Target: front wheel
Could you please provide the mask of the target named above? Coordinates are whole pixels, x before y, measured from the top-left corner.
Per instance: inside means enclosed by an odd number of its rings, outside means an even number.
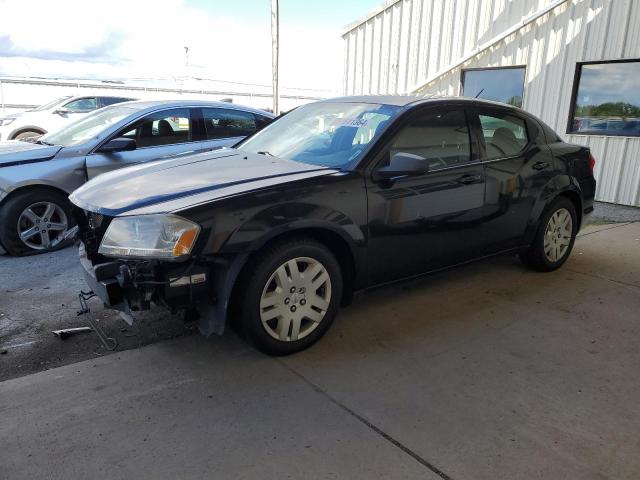
[[[339,265],[334,256],[325,246],[311,239],[301,238],[291,240],[266,248],[247,269],[244,281],[240,288],[244,288],[244,293],[240,297],[240,322],[244,335],[254,346],[265,353],[273,355],[287,355],[308,348],[327,331],[337,313],[342,295],[342,275]]]
[[[551,271],[560,267],[567,259],[573,247],[577,232],[577,216],[574,204],[568,199],[564,197],[557,197],[545,210],[541,216],[540,222],[533,242],[529,248],[520,254],[522,260],[524,264],[538,271]]]
[[[58,249],[65,244],[64,235],[72,223],[68,201],[62,194],[42,189],[35,189],[31,191],[20,192],[9,198],[0,209],[0,241],[10,255],[23,255],[33,253],[42,253]]]

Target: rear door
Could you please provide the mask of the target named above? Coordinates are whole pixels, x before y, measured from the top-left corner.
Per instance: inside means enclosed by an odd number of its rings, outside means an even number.
[[[429,172],[420,175],[400,178],[394,181],[374,181],[372,177],[367,178],[369,228],[368,263],[371,284],[379,284],[465,261],[476,256],[477,237],[482,220],[485,182],[483,166],[477,160],[477,144],[469,127],[466,112],[462,107],[430,107],[408,120],[383,151],[374,170],[387,164],[393,154],[400,152],[418,155],[429,160]]]
[[[536,122],[510,109],[495,107],[477,107],[470,110],[473,127],[479,140],[481,158],[485,168],[486,184],[484,221],[481,226],[481,238],[484,243],[485,253],[489,254],[518,246],[526,228],[535,201],[537,197],[554,174],[554,162],[542,130]]]
[[[194,152],[199,151],[205,147],[201,135],[196,127],[194,109],[188,108],[174,108],[151,113],[138,120],[134,121],[119,131],[103,143],[107,143],[111,138],[124,137],[136,140],[136,150],[128,151],[103,153],[99,151],[99,147],[86,157],[87,174],[89,179],[107,171],[150,161],[166,159],[188,152]]]

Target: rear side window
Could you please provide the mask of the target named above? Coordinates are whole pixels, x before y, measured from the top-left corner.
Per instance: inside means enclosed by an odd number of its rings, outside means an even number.
[[[493,159],[507,157],[517,155],[525,148],[529,141],[525,122],[523,119],[510,115],[499,116],[485,115],[479,115],[479,119],[486,148],[486,155],[485,159]]]
[[[460,165],[469,161],[471,155],[469,132],[464,111],[450,111],[441,113],[429,113],[412,121],[400,131],[392,143],[390,151],[391,156],[400,152],[418,155],[428,160],[431,171]]]
[[[252,113],[238,110],[215,108],[203,108],[202,110],[205,124],[206,136],[208,140],[236,137],[242,137],[247,136],[255,132],[259,126],[255,116]]]
[[[114,104],[129,101],[132,99],[121,97],[101,97],[102,105],[105,106],[113,105]]]

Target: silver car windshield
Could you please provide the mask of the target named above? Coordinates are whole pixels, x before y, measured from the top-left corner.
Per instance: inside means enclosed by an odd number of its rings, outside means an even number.
[[[345,168],[355,163],[370,143],[377,138],[388,122],[402,107],[368,103],[326,102],[319,102],[302,106],[282,117],[238,146],[240,150],[252,153],[259,153],[316,165],[337,168]]]
[[[98,110],[58,131],[41,137],[40,142],[55,145],[61,145],[66,147],[80,144],[98,135],[107,128],[133,113],[135,110],[123,106],[115,105]]]

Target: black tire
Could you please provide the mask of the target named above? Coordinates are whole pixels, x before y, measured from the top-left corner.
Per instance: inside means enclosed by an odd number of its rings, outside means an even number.
[[[30,138],[37,138],[43,135],[43,132],[27,130],[19,133],[12,138],[15,140],[22,140]]]
[[[35,188],[19,192],[7,199],[0,207],[0,242],[4,248],[10,255],[19,256],[41,253],[58,250],[71,242],[60,242],[51,248],[40,250],[32,248],[25,244],[20,238],[18,231],[18,222],[21,214],[28,207],[39,202],[49,202],[58,205],[62,210],[66,216],[70,228],[74,223],[71,214],[71,209],[67,198],[64,194],[49,190],[40,188]]]
[[[520,253],[520,258],[525,265],[535,270],[543,272],[547,272],[555,270],[562,266],[569,256],[572,250],[576,237],[578,225],[577,214],[574,204],[567,197],[557,197],[550,203],[541,215],[534,239],[528,249]],[[568,211],[571,217],[572,225],[569,243],[567,247],[558,260],[554,261],[547,257],[545,250],[545,234],[549,223],[552,216],[562,209]]]
[[[238,323],[242,333],[248,342],[264,353],[277,356],[288,355],[310,347],[329,329],[337,313],[341,301],[343,285],[342,272],[336,259],[327,247],[312,239],[302,237],[291,239],[268,246],[256,255],[244,271],[238,290],[236,310],[239,314]],[[300,322],[308,327],[313,323],[315,327],[305,336],[296,340],[280,340],[273,337],[262,323],[260,304],[263,292],[272,276],[284,263],[297,258],[308,258],[320,263],[328,275],[330,288],[329,304],[320,322],[312,322],[308,319],[304,319]],[[304,307],[305,303],[291,296],[290,301],[296,303],[300,309],[311,308],[311,301]],[[296,307],[289,303],[287,308]],[[287,327],[288,332],[294,332]],[[274,323],[281,321],[277,318]],[[300,327],[301,335],[304,330]],[[323,291],[321,287],[318,291]]]

